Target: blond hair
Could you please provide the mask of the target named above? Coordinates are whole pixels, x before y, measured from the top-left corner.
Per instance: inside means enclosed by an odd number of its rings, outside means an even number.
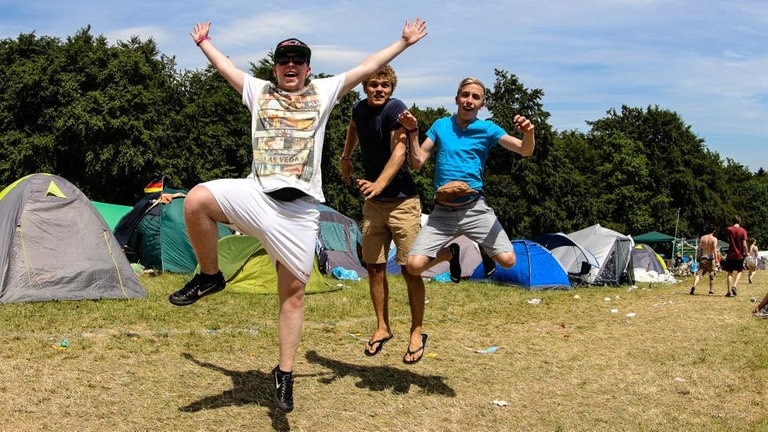
[[[463,79],[460,83],[457,90],[457,96],[459,96],[463,87],[474,84],[480,86],[483,90],[483,98],[485,98],[485,94],[486,88],[482,82],[477,78],[472,77],[468,77],[464,79]]]
[[[382,67],[371,75],[362,81],[362,85],[367,87],[367,82],[371,80],[376,78],[380,78],[388,80],[392,87],[393,92],[397,83],[397,77],[394,71],[391,66],[387,64]]]

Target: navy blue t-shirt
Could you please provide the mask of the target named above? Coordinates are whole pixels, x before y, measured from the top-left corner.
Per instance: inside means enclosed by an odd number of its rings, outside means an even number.
[[[396,117],[407,108],[403,102],[391,97],[382,107],[373,107],[369,106],[366,99],[357,103],[352,111],[352,118],[355,123],[362,155],[362,162],[364,169],[365,179],[372,182],[377,179],[391,156],[390,133],[401,126],[398,122]],[[406,160],[390,183],[378,196],[383,198],[402,197],[410,197],[418,195],[418,191],[412,176],[408,162],[408,156],[406,152]]]

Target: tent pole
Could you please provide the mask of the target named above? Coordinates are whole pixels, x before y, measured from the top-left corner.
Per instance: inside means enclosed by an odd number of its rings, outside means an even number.
[[[673,256],[673,260],[676,255],[675,252],[675,248],[677,241],[678,224],[679,222],[680,212],[681,208],[677,208],[677,216],[676,220],[674,237],[673,246],[673,252],[672,250]]]

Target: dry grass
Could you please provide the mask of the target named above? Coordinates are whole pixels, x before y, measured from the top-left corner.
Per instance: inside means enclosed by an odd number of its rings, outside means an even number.
[[[0,305],[0,395],[0,431],[252,431],[275,430],[318,431],[679,431],[768,431],[768,350],[765,339],[768,321],[751,317],[750,297],[768,293],[768,276],[761,272],[752,286],[743,281],[738,298],[724,299],[724,277],[717,281],[719,296],[689,295],[690,278],[671,286],[641,284],[636,288],[583,288],[573,291],[527,292],[519,289],[479,283],[443,284],[429,282],[426,331],[430,336],[426,359],[414,366],[402,365],[410,320],[402,278],[391,278],[391,314],[395,337],[376,358],[362,356],[363,344],[374,324],[366,282],[349,283],[340,291],[308,296],[305,329],[296,367],[296,411],[285,416],[274,409],[268,373],[276,363],[276,296],[223,292],[184,309],[171,306],[165,298],[183,282],[181,276],[167,275],[142,280],[150,292],[149,299],[137,301],[59,302]],[[475,350],[499,345],[496,354],[477,354]],[[535,297],[543,301],[536,306],[527,302]]]

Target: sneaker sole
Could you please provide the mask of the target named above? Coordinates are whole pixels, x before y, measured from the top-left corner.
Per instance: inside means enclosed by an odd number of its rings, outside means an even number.
[[[224,287],[216,290],[212,290],[207,292],[203,295],[195,299],[191,300],[184,300],[174,299],[172,293],[169,297],[169,302],[174,305],[179,306],[185,306],[190,305],[201,299],[205,297],[222,291]]]

